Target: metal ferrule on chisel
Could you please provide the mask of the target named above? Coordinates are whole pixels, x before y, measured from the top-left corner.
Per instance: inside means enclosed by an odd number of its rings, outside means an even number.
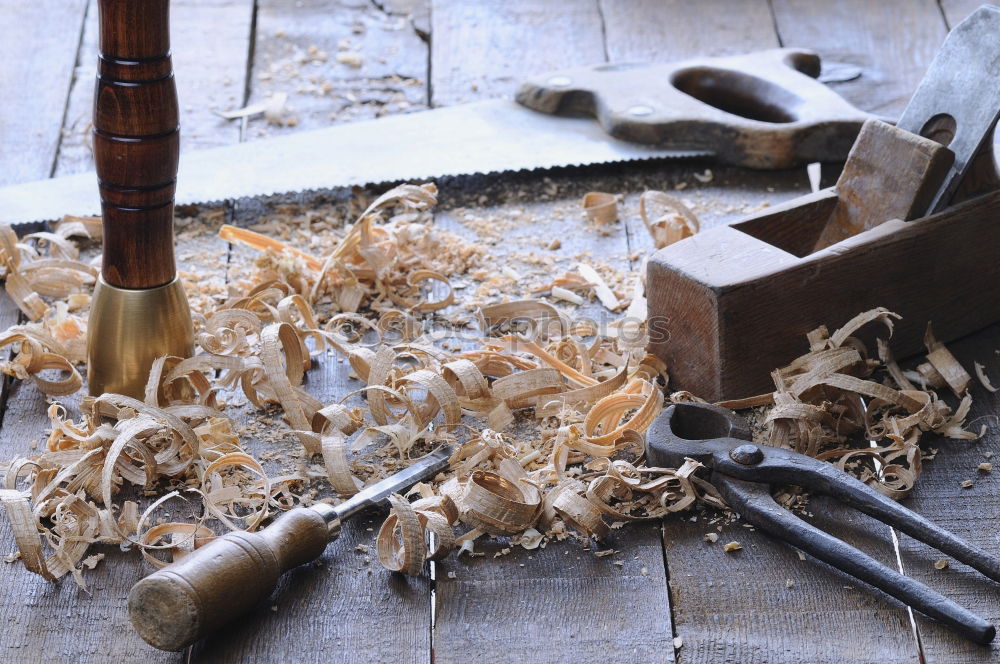
[[[416,483],[440,473],[448,467],[448,460],[452,451],[450,446],[444,445],[420,461],[366,488],[335,507],[325,503],[319,503],[310,507],[322,516],[327,523],[331,541],[340,535],[341,523],[357,514],[384,501],[391,494],[400,492]]]

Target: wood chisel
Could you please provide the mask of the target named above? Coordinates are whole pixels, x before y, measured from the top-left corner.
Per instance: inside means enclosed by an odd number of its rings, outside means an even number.
[[[281,575],[288,570],[318,558],[329,543],[339,537],[342,522],[421,481],[430,479],[447,468],[452,451],[447,444],[403,470],[365,489],[339,505],[333,506],[323,503],[292,509],[260,532],[231,531],[138,582],[129,593],[128,605],[131,622],[142,638],[156,648],[172,651],[180,650],[244,614],[272,593]]]

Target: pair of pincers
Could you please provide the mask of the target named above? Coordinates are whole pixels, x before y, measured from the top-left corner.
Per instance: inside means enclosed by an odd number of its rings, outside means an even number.
[[[798,485],[816,494],[828,495],[895,528],[976,569],[994,581],[1000,581],[1000,559],[968,543],[904,507],[832,465],[790,450],[752,444],[749,430],[743,418],[726,409],[709,404],[685,402],[669,406],[648,430],[646,449],[648,464],[661,467],[679,467],[687,457],[698,461],[711,471],[710,481],[732,509],[757,528],[877,588],[981,645],[992,641],[997,631],[993,625],[923,584],[885,566],[855,548],[800,519],[774,501],[771,495],[772,484]]]

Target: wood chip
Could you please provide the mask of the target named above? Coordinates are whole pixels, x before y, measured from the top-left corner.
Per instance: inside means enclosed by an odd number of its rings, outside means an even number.
[[[618,220],[618,207],[619,198],[617,195],[600,192],[589,192],[582,197],[581,205],[585,214],[588,219],[601,226],[613,223]]]
[[[697,233],[700,226],[698,218],[680,199],[660,191],[646,191],[640,198],[640,215],[657,249],[662,248]],[[711,172],[706,170],[709,180],[711,180]]]
[[[144,401],[113,395],[84,399],[79,422],[53,404],[44,449],[8,464],[0,495],[24,567],[50,581],[70,575],[83,586],[85,572],[104,561],[90,549],[97,542],[133,548],[156,567],[182,557],[227,529],[259,530],[280,510],[318,498],[304,483],[322,477],[322,487],[341,500],[445,441],[455,446],[449,469],[407,495],[391,498],[392,512],[374,538],[379,561],[390,570],[414,575],[456,550],[473,555],[476,538],[499,535],[530,551],[571,535],[600,539],[624,523],[654,519],[701,504],[722,507],[721,495],[697,473],[702,466],[689,458],[680,468],[650,468],[641,463],[646,431],[663,407],[669,368],[644,351],[645,296],[641,275],[611,281],[630,293],[629,322],[601,329],[576,324],[551,303],[530,296],[517,270],[499,268],[486,279],[518,290],[499,302],[465,302],[473,290],[466,268],[485,255],[428,224],[427,210],[437,202],[434,185],[401,185],[372,201],[349,227],[314,244],[290,242],[248,229],[223,226],[220,236],[260,252],[226,299],[197,314],[197,354],[191,358],[160,358],[151,370]],[[895,364],[885,341],[873,360],[854,335],[864,325],[881,325],[890,332],[896,315],[879,308],[860,315],[832,334],[822,327],[809,334],[810,352],[774,374],[776,391],[730,405],[772,407],[763,418],[767,442],[828,461],[896,499],[911,490],[921,471],[920,435],[926,431],[965,440],[976,436],[963,428],[972,402],[947,349],[928,333],[928,360],[918,382],[938,382],[964,394],[954,412],[932,390],[920,389]],[[100,224],[68,217],[51,233],[17,239],[9,227],[0,226],[0,250],[8,290],[31,321],[0,336],[13,355],[0,368],[16,380],[31,380],[52,397],[80,390],[86,353],[86,309],[96,270],[80,261],[74,237],[100,234]],[[249,424],[273,437],[290,436],[300,470],[275,473],[245,451],[223,395],[241,394],[257,412]],[[591,291],[612,312],[623,308],[601,265],[584,263],[546,288],[552,299],[578,303]],[[324,404],[309,393],[307,376],[319,363],[347,362],[362,387]],[[680,237],[697,231],[697,220],[656,192],[648,192],[639,203],[651,232],[668,233],[668,216]],[[464,335],[456,347],[435,338],[427,330],[443,321]],[[129,485],[150,497],[144,507],[123,498]],[[199,513],[202,517],[174,521],[166,513]],[[889,376],[883,383],[872,377],[881,366]],[[741,547],[732,541],[722,548],[730,554]],[[697,398],[676,392],[672,401]],[[276,409],[279,422],[262,409]]]

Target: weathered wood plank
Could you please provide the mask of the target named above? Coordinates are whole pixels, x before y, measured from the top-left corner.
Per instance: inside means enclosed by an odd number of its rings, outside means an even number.
[[[407,17],[384,12],[374,3],[339,0],[259,0],[250,100],[252,104],[279,93],[288,94],[287,126],[269,123],[261,115],[250,120],[244,140],[308,129],[320,128],[335,123],[421,109],[426,105],[427,47]],[[334,155],[330,158],[353,158],[353,155]]]
[[[367,514],[343,525],[343,533],[317,562],[293,570],[283,577],[271,599],[228,630],[193,646],[191,658],[193,662],[237,662],[252,661],[297,662],[360,662],[426,663],[430,652],[430,580],[426,577],[408,578],[390,573],[377,562],[373,537],[385,515]],[[341,192],[328,197],[308,194],[237,202],[233,223],[244,226],[265,223],[278,208],[286,215],[308,214],[311,219],[343,220],[346,215],[346,196]],[[230,411],[230,415],[245,424],[244,445],[257,458],[269,458],[264,467],[275,471],[279,465],[291,469],[304,462],[299,444],[293,439],[278,440],[257,423],[262,414],[250,405]],[[333,403],[364,384],[349,377],[350,366],[335,355],[321,355],[316,366],[307,374],[305,389],[325,403]],[[246,275],[257,252],[232,247],[227,278],[234,284]],[[349,405],[364,405],[358,396]],[[233,401],[246,401],[240,394]]]
[[[1000,554],[1000,539],[995,524],[1000,514],[1000,470],[985,472],[977,469],[980,463],[1000,464],[1000,429],[997,418],[1000,407],[1000,394],[989,393],[974,379],[972,388],[973,408],[966,421],[974,431],[985,424],[987,431],[979,441],[965,441],[928,438],[922,446],[936,448],[938,452],[933,460],[925,462],[924,471],[910,497],[902,504],[956,535],[995,555]],[[973,569],[905,535],[900,535],[900,548],[906,573],[996,625],[1000,625],[1000,586]],[[1000,661],[1000,643],[995,642],[989,647],[975,645],[929,619],[917,617],[926,662],[937,664],[982,661]],[[995,325],[949,346],[960,362],[971,372],[975,361],[982,363],[994,384],[1000,383],[1000,363],[995,352],[1000,346],[1000,325]],[[950,563],[946,569],[937,570],[933,564],[942,558]],[[963,489],[961,482],[972,479],[973,487]]]
[[[324,663],[333,661],[349,663],[426,664],[430,651],[430,581],[426,576],[412,578],[388,572],[376,560],[373,543],[375,535],[386,515],[377,513],[363,515],[346,524],[340,537],[316,562],[292,570],[281,579],[275,593],[269,601],[247,615],[226,632],[199,642],[193,648],[190,662],[202,663],[241,662]],[[371,547],[371,551],[362,551],[357,547]]]
[[[0,186],[51,177],[78,48],[88,0],[40,0],[36,2],[5,0],[0,6],[3,17],[0,28],[0,86],[6,101],[0,113],[0,131],[4,144],[0,154]]]
[[[247,72],[253,5],[253,0],[174,0],[171,4],[171,47],[180,107],[181,145],[182,155],[186,152],[231,144],[240,141],[239,124],[222,119],[215,112],[242,106],[244,102],[244,84]],[[95,0],[90,0],[78,62],[69,100],[55,174],[61,176],[94,168],[91,133],[98,46],[98,14]]]
[[[897,661],[914,661],[916,649],[906,621],[906,612],[894,600],[868,593],[868,588],[846,589],[845,576],[815,561],[801,562],[793,550],[760,534],[732,525],[720,534],[720,545],[730,533],[746,547],[740,554],[728,555],[701,540],[709,528],[680,519],[667,519],[664,540],[674,614],[674,631],[684,644],[677,654],[680,662],[710,662],[723,661],[868,662],[872,652],[896,653]],[[719,2],[696,12],[673,3],[651,3],[641,12],[631,12],[632,4],[602,2],[610,59],[676,61],[701,54],[720,55],[778,46],[768,3]],[[679,196],[701,218],[703,228],[719,225],[808,191],[805,171],[770,173],[744,171],[695,162],[676,162],[660,169],[661,181],[652,186]],[[814,500],[810,507],[819,525],[888,564],[894,562],[889,530],[869,521],[870,533],[835,526],[859,519],[854,513],[832,501]],[[648,256],[654,248],[640,217],[638,199],[643,188],[633,188],[624,199],[623,214],[633,256]],[[850,636],[844,639],[840,630],[829,625],[843,625]],[[788,579],[797,584],[788,589]]]
[[[150,662],[182,662],[183,654],[159,652],[144,643],[129,625],[125,599],[132,585],[152,570],[135,551],[123,553],[117,547],[96,545],[91,552],[106,554],[106,558],[93,570],[87,570],[84,575],[90,592],[79,589],[70,577],[53,585],[26,571],[20,563],[0,566],[0,618],[7,627],[0,631],[0,661],[42,661],[54,657],[67,661],[101,664],[139,659]],[[215,235],[225,216],[221,211],[207,211],[195,218],[181,218],[178,222],[178,234],[181,244],[178,254],[178,267],[196,306],[222,288],[206,280],[225,258],[228,246]],[[15,381],[11,384],[0,436],[0,459],[6,460],[31,454],[43,443],[50,426],[46,412],[49,401],[32,384]],[[7,326],[17,309],[5,294],[0,299],[0,325]],[[13,537],[6,519],[0,517],[0,540],[4,545],[4,556],[13,548]],[[77,420],[81,392],[59,400]]]
[[[847,64],[860,68],[860,76],[850,81],[831,83],[831,87],[856,106],[867,111],[894,119],[899,116],[930,63],[947,32],[935,0],[888,0],[881,2],[854,0],[832,3],[818,3],[807,0],[773,0],[772,4],[776,26],[782,45],[809,48],[818,52],[826,65]]]
[[[712,0],[699,2],[696,11],[692,5],[681,0],[633,0],[629,3],[610,0],[598,0],[604,21],[608,61],[651,62],[677,61],[695,57],[731,55],[778,47],[778,40],[773,29],[772,17],[767,0]]]
[[[550,543],[545,549],[527,550],[513,545],[511,554],[494,559],[508,544],[489,541],[476,542],[484,557],[451,557],[436,566],[434,661],[446,664],[476,660],[568,662],[578,663],[616,661],[673,662],[671,615],[658,523],[634,524],[615,532],[610,545],[617,553],[600,559],[575,540]],[[459,179],[441,193],[447,207],[435,215],[435,225],[489,246],[492,255],[485,258],[483,266],[499,272],[502,266],[515,270],[522,291],[547,282],[583,262],[596,266],[603,263],[627,275],[631,267],[624,224],[619,223],[600,229],[583,217],[579,202],[582,193],[620,180],[598,170],[540,178],[526,176],[494,179],[490,187],[479,190]],[[587,319],[603,325],[619,317],[595,302],[566,309],[573,321]],[[628,278],[620,287],[627,292]],[[500,628],[496,617],[504,617]]]
[[[814,560],[801,561],[794,550],[757,532],[732,523],[719,532],[701,514],[693,524],[686,515],[664,521],[664,538],[674,616],[674,631],[684,642],[677,654],[679,662],[705,663],[722,661],[747,662],[870,662],[872,652],[893,653],[887,661],[914,662],[917,653],[904,610],[899,603]],[[680,198],[700,217],[703,229],[716,226],[802,194],[809,186],[804,168],[796,172],[768,173],[711,166],[712,181],[703,184],[693,177],[694,172],[706,178],[703,166],[678,162],[661,167],[658,182],[642,182],[664,189]],[[808,505],[817,525],[891,566],[895,563],[889,529],[832,501],[816,498]],[[628,227],[630,253],[640,259],[653,251],[651,240],[639,217],[638,199],[643,187],[629,177],[621,216]],[[725,554],[720,546],[734,539],[745,548],[736,554]],[[718,532],[720,542],[710,545],[702,539],[707,532]]]
[[[793,663],[828,664],[884,662],[911,663],[917,661],[916,646],[910,634],[906,613],[898,602],[809,557],[802,561],[794,549],[738,522],[718,528],[700,516],[696,524],[684,518],[667,518],[664,529],[676,634],[684,640],[677,659],[684,664],[726,662],[746,664]],[[808,510],[815,515],[812,523],[886,563],[894,558],[887,528],[867,517],[823,498],[812,498]],[[726,554],[722,546],[731,541],[737,541],[744,549]],[[706,533],[717,533],[719,540],[712,545],[702,540]]]
[[[525,550],[516,545],[508,555],[493,559],[501,547],[495,544],[476,546],[487,555],[481,558],[452,557],[436,566],[436,623],[434,637],[434,661],[444,664],[472,661],[509,661],[574,663],[621,661],[638,662],[675,662],[659,530],[655,524],[635,524],[618,531],[610,543],[617,553],[600,559],[573,540],[549,544],[545,549]]]
[[[573,0],[552,4],[543,0],[519,0],[483,3],[472,0],[436,0],[432,6],[432,43],[431,62],[433,106],[444,106],[486,98],[513,96],[521,79],[548,71],[600,63],[606,60],[600,14],[595,0]]]
[[[105,553],[106,558],[96,569],[85,574],[90,593],[83,591],[68,576],[55,585],[26,571],[20,563],[0,566],[0,619],[5,627],[0,632],[0,660],[15,662],[40,662],[54,659],[93,664],[140,660],[150,662],[181,662],[181,655],[156,651],[142,641],[129,625],[125,598],[132,584],[147,573],[146,564],[135,551],[125,554],[110,546],[94,546],[93,552]],[[29,454],[39,445],[43,445],[48,424],[46,414],[47,400],[32,384],[16,383],[8,401],[0,444],[0,458],[9,459]],[[6,518],[0,521],[0,539],[4,544],[5,556],[13,547],[13,536]],[[79,395],[60,400],[74,412],[79,405]]]
[[[958,23],[984,4],[996,4],[994,3],[985,3],[981,0],[939,0],[942,13],[949,29],[954,28]]]

